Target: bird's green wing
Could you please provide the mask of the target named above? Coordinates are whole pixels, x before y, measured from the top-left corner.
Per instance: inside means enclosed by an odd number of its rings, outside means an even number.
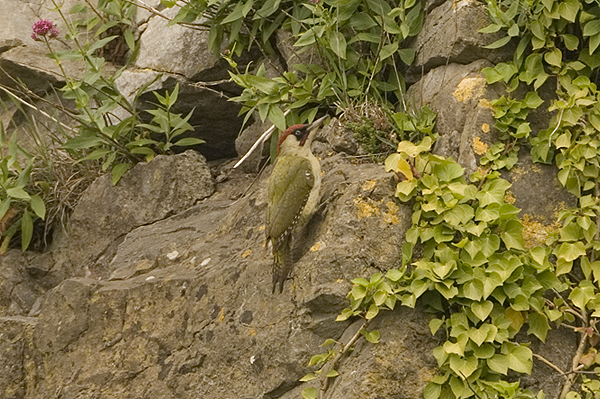
[[[276,240],[280,237],[296,222],[302,211],[307,201],[315,180],[311,170],[310,163],[306,158],[294,156],[283,156],[277,160],[269,182],[268,201],[267,228],[267,237]]]

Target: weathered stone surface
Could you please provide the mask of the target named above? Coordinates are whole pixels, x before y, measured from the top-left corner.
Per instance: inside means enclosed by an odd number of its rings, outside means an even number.
[[[266,173],[248,197],[234,201],[250,182],[250,177],[238,171],[222,184],[209,199],[168,219],[137,228],[126,235],[117,248],[109,268],[113,273],[113,282],[85,279],[67,280],[45,296],[35,337],[36,345],[45,355],[35,371],[48,370],[32,395],[53,391],[60,385],[66,397],[82,392],[127,398],[151,397],[212,398],[277,397],[294,388],[307,370],[304,366],[326,337],[340,337],[348,324],[333,322],[346,301],[350,278],[393,267],[400,257],[401,243],[409,222],[410,209],[394,201],[395,180],[379,164],[356,165],[340,154],[323,160],[324,179],[323,196],[327,206],[309,225],[306,236],[298,240],[294,250],[295,270],[282,295],[271,295],[271,258],[264,246],[264,215],[266,204]]]
[[[88,189],[73,212],[66,232],[60,231],[57,235],[51,249],[56,263],[52,272],[64,276],[81,276],[87,274],[96,277],[107,277],[106,265],[110,261],[119,242],[134,228],[151,223],[182,211],[214,193],[214,184],[204,158],[192,150],[175,156],[158,156],[152,162],[139,164],[123,176],[118,185],[112,186],[109,174],[97,179]]]
[[[432,68],[450,63],[456,63],[467,64],[482,59],[486,59],[492,62],[498,62],[512,58],[514,47],[506,46],[500,49],[484,49],[483,47],[494,42],[503,36],[502,31],[494,34],[485,34],[478,31],[490,24],[484,4],[473,0],[461,0],[459,1],[446,1],[434,9],[426,17],[422,31],[418,34],[412,47],[417,53],[413,73],[420,73],[423,68],[427,72]]]
[[[168,20],[154,15],[150,20],[146,29],[141,36],[139,41],[140,45],[139,54],[135,62],[135,67],[142,69],[148,69],[160,72],[178,74],[190,78],[202,70],[210,68],[217,62],[217,58],[211,53],[208,47],[208,31],[191,29],[180,25],[167,26]],[[178,7],[164,10],[161,12],[169,18],[173,18],[178,12]]]
[[[495,141],[495,135],[492,128],[495,122],[491,111],[489,100],[500,97],[499,90],[496,86],[488,86],[485,77],[481,72],[483,68],[491,66],[489,62],[482,60],[466,65],[452,64],[433,69],[407,91],[407,96],[417,108],[425,104],[429,105],[437,114],[435,131],[440,135],[435,147],[435,152],[441,155],[452,157],[466,169],[467,176],[476,170],[478,165],[478,158],[473,148],[474,139],[478,137],[483,143],[490,144]]]
[[[36,20],[36,16],[31,6],[28,2],[21,0],[5,0],[2,5],[4,10],[11,12],[5,12],[0,25],[0,42],[3,45],[22,45],[26,38],[30,37],[32,24]]]
[[[371,399],[400,397],[398,398],[417,399],[423,398],[422,391],[429,380],[435,376],[437,368],[437,363],[430,354],[437,345],[427,328],[422,327],[428,323],[428,318],[423,316],[423,309],[416,309],[401,308],[395,311],[382,314],[380,319],[371,328],[378,330],[382,338],[379,344],[373,345],[361,339],[354,350],[339,366],[340,377],[335,379],[331,389],[331,399]],[[348,340],[343,338],[343,342]]]
[[[4,399],[20,399],[26,396],[27,385],[31,382],[27,377],[28,371],[31,371],[30,346],[32,342],[31,338],[36,321],[36,319],[27,317],[17,316],[11,316],[7,317],[0,317],[0,396]]]
[[[12,250],[0,257],[0,316],[24,316],[28,313],[38,297],[44,293],[44,290],[38,286],[32,277],[28,272],[29,261],[24,254],[17,250]]]
[[[62,86],[65,80],[62,72],[56,62],[46,56],[48,49],[37,45],[34,43],[30,46],[22,46],[16,47],[4,52],[0,56],[0,83],[12,87],[17,87],[17,81],[20,80],[30,89],[39,94],[43,93],[48,90],[51,86]],[[84,71],[83,64],[72,61],[65,61],[63,64],[65,71],[70,78],[77,79],[82,78]]]

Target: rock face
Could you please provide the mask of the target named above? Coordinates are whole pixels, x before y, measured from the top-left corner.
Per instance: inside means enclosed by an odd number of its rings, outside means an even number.
[[[85,275],[102,278],[107,278],[111,271],[107,264],[120,243],[130,231],[137,227],[155,222],[182,211],[212,194],[215,188],[207,165],[203,157],[195,152],[190,151],[174,156],[158,156],[150,164],[138,164],[122,178],[122,183],[113,187],[109,174],[97,179],[87,190],[74,210],[66,230],[58,232],[51,249],[56,264],[50,272],[64,277],[69,276]]]
[[[397,181],[378,164],[356,162],[362,150],[349,132],[334,119],[321,132],[312,148],[323,166],[322,206],[294,247],[295,268],[281,295],[271,295],[272,258],[264,238],[267,180],[271,165],[261,176],[256,174],[268,151],[264,147],[243,168],[233,170],[228,159],[243,154],[269,125],[256,124],[235,141],[241,129],[239,106],[227,100],[240,92],[225,81],[227,70],[208,50],[206,33],[167,26],[160,16],[144,11],[137,16],[141,48],[136,64],[123,73],[117,83],[123,94],[132,100],[139,89],[150,83],[136,105],[144,112],[156,98],[149,90],[171,91],[178,82],[181,90],[174,112],[186,114],[194,109],[190,122],[197,130],[192,134],[208,141],[194,150],[136,165],[115,187],[105,175],[90,186],[75,209],[65,231],[58,231],[50,248],[43,254],[12,251],[0,259],[0,398],[16,399],[65,398],[289,399],[302,397],[300,378],[310,370],[306,365],[327,337],[347,343],[360,327],[358,323],[334,321],[346,302],[352,279],[398,266],[405,234],[411,222],[411,207],[393,197]],[[511,50],[491,51],[482,48],[497,38],[476,32],[489,23],[479,2],[428,0],[425,28],[412,44],[418,55],[407,97],[416,108],[426,103],[438,114],[436,153],[456,159],[470,173],[477,168],[476,140],[488,145],[496,139],[489,102],[503,93],[499,87],[488,86],[480,70],[509,55]],[[428,332],[429,315],[418,309],[398,308],[377,318],[374,327],[382,333],[379,346],[360,341],[351,354],[341,361],[327,397],[334,399],[420,398],[423,388],[437,371],[431,352],[440,342]],[[0,65],[11,77],[32,83],[40,92],[63,85],[55,65],[29,37],[29,27],[38,17],[47,17],[47,1],[7,0],[15,14],[0,17]],[[573,199],[555,185],[554,168],[532,165],[526,155],[507,176],[517,206],[523,209],[524,231],[532,245],[544,240],[555,222],[556,205]],[[577,344],[572,334],[552,331],[544,345],[535,341],[536,351],[562,368]],[[528,386],[543,386],[549,398],[557,396],[558,384],[547,381],[549,369],[536,361],[533,375],[524,380]],[[281,48],[289,64],[302,60]],[[276,37],[284,45],[290,38],[280,32]],[[0,82],[13,81],[4,73]],[[158,1],[146,3],[158,9]]]

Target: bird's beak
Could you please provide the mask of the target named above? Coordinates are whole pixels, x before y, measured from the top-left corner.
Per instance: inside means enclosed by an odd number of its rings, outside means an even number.
[[[308,144],[309,147],[315,137],[319,127],[329,116],[327,115],[326,115],[316,120],[307,126],[307,130],[309,133],[308,137],[304,145]]]

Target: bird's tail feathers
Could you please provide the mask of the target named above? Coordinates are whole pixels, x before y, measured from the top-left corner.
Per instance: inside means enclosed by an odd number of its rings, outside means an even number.
[[[284,284],[293,267],[293,263],[291,247],[291,236],[287,234],[273,254],[274,258],[273,267],[273,284],[272,293],[275,293],[278,284],[279,286],[279,293],[282,293]]]

